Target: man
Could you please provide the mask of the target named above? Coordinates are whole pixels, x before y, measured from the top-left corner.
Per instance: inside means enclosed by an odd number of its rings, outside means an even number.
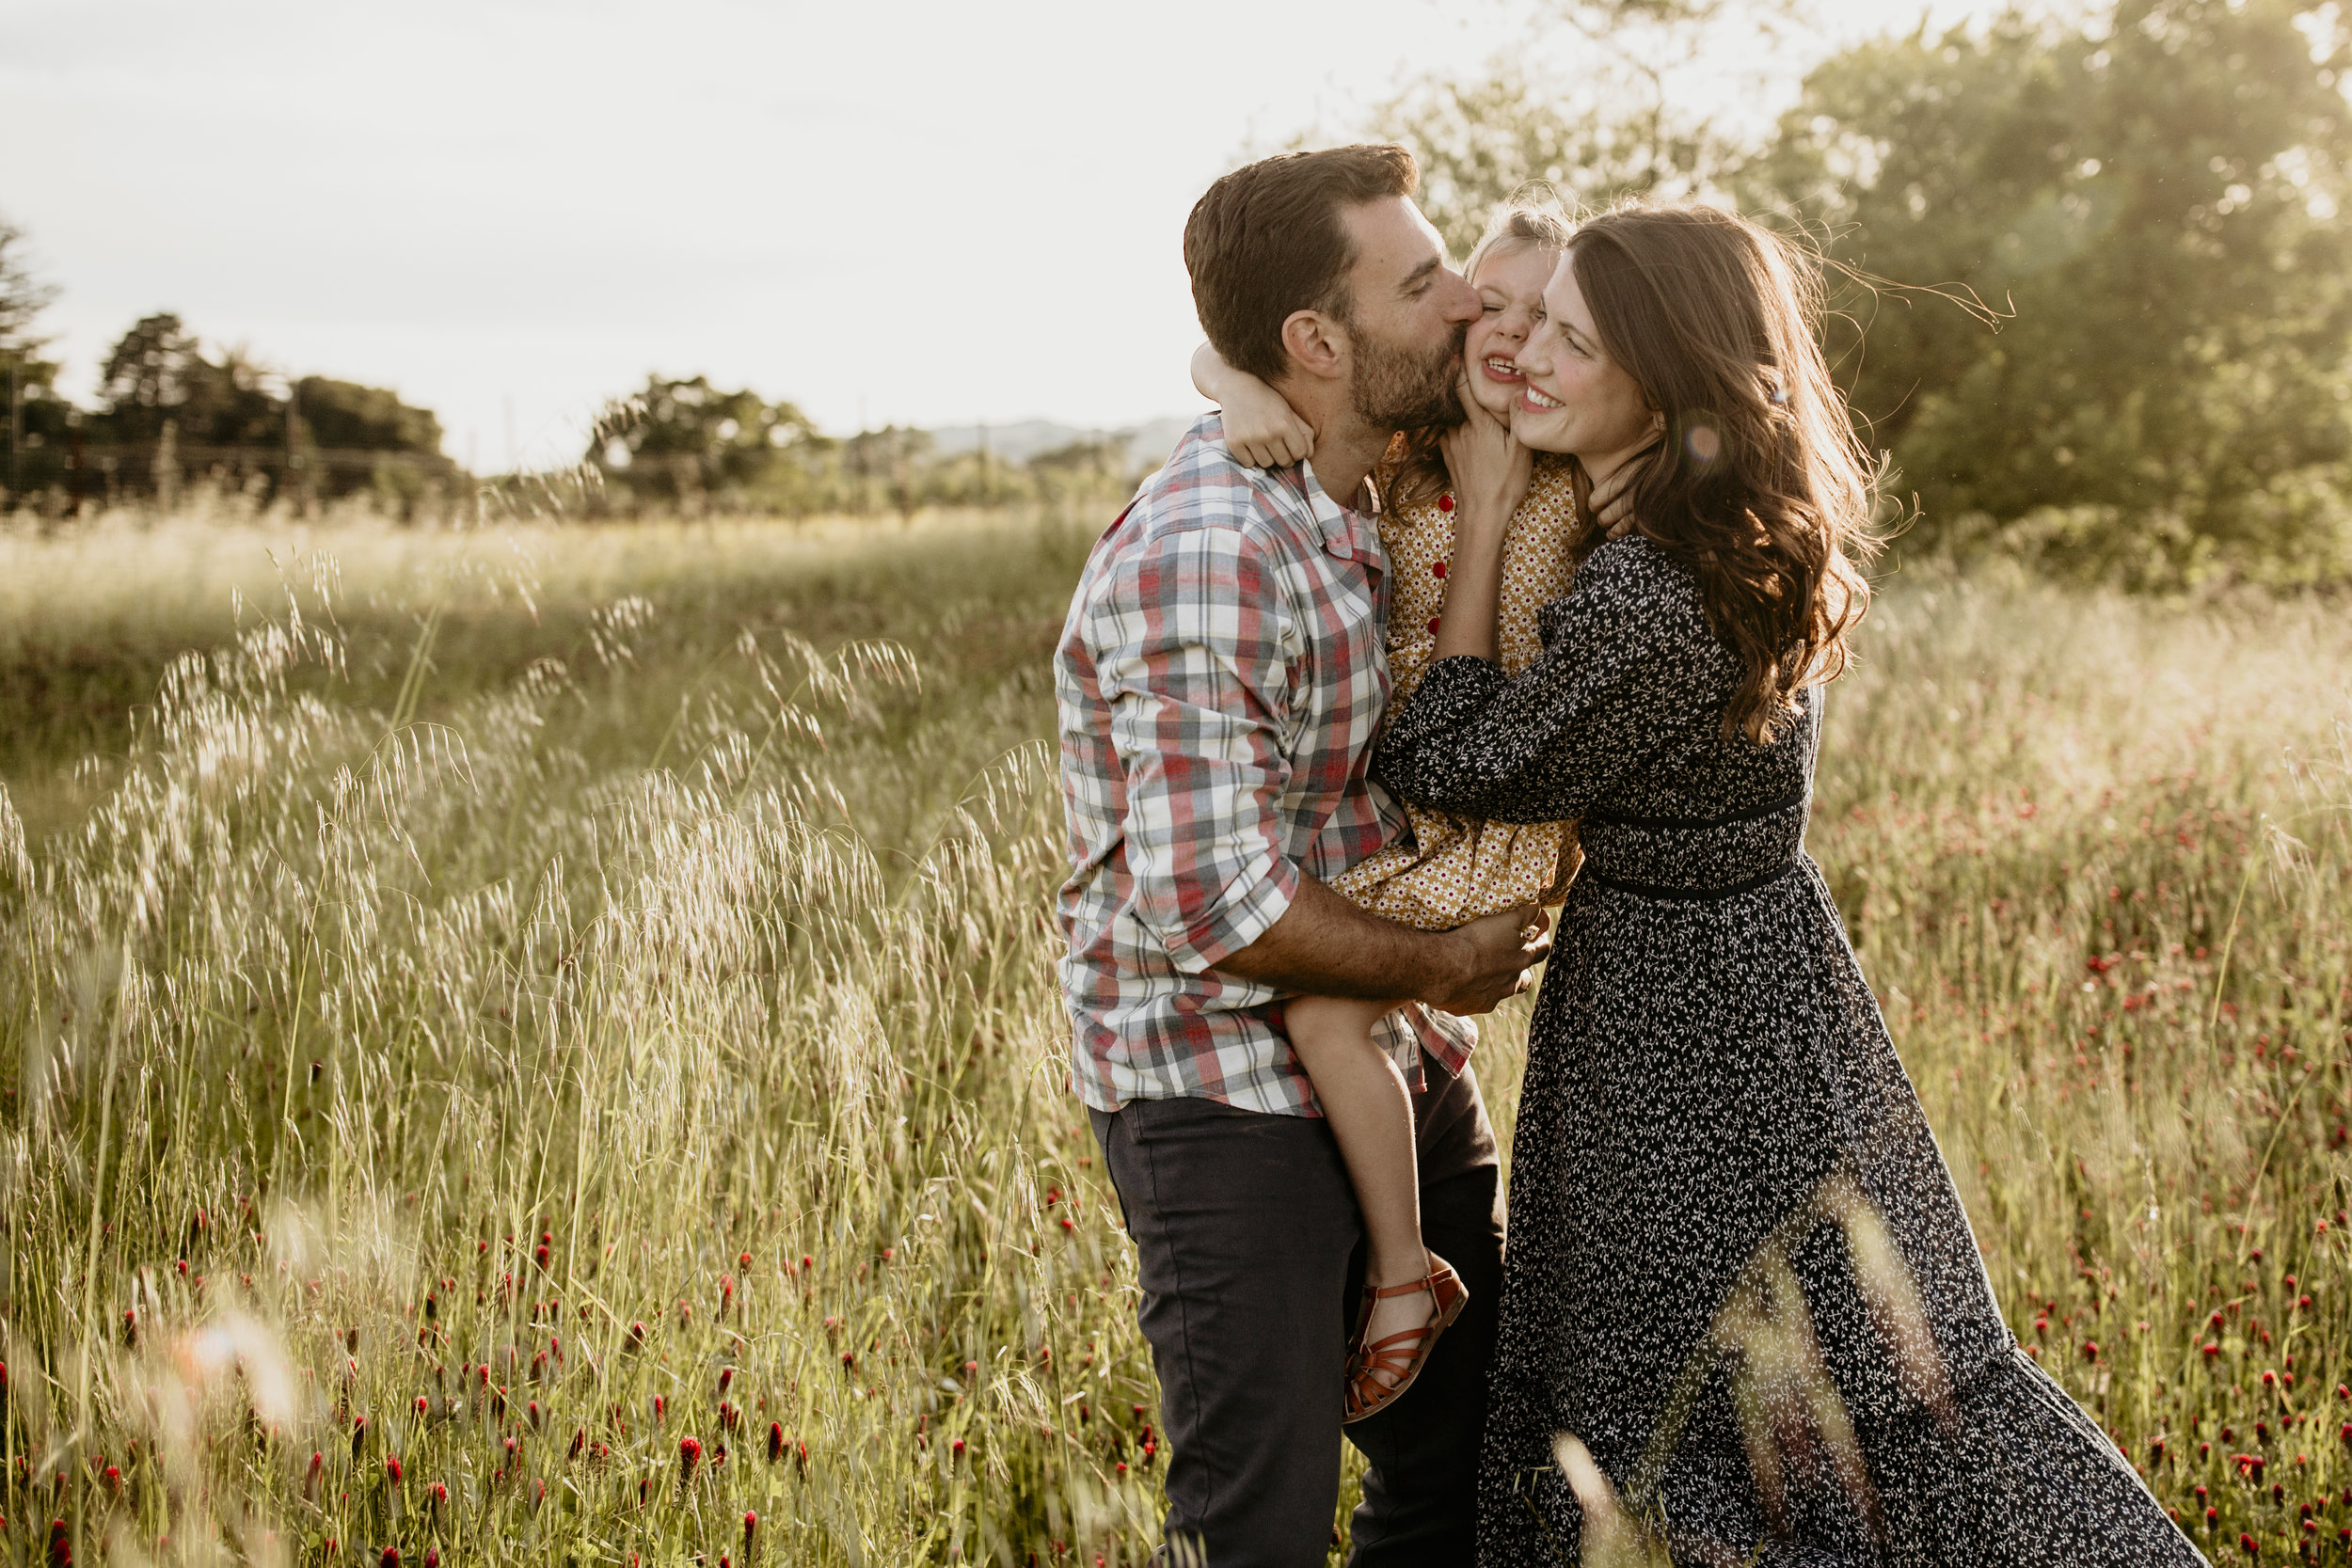
[[[1272,383],[1318,434],[1308,463],[1271,472],[1241,467],[1205,416],[1092,552],[1055,661],[1073,874],[1060,895],[1074,1072],[1135,1242],[1170,1453],[1165,1561],[1297,1568],[1324,1561],[1337,1491],[1345,1337],[1359,1271],[1360,1223],[1343,1164],[1280,1029],[1280,997],[1301,993],[1410,1000],[1455,1015],[1483,1012],[1521,988],[1549,947],[1534,908],[1438,934],[1415,931],[1358,910],[1324,883],[1379,846],[1390,826],[1365,764],[1388,687],[1383,653],[1384,568],[1367,478],[1397,429],[1457,420],[1461,341],[1480,304],[1411,200],[1418,174],[1401,147],[1353,147],[1266,159],[1218,180],[1192,212],[1184,245],[1203,329],[1226,360]],[[1391,1015],[1390,1044],[1414,1092],[1424,1241],[1461,1274],[1471,1301],[1404,1398],[1347,1432],[1371,1464],[1352,1528],[1357,1564],[1468,1562],[1473,1550],[1473,1481],[1501,1267],[1495,1143],[1468,1062],[1470,1025],[1416,1006]]]

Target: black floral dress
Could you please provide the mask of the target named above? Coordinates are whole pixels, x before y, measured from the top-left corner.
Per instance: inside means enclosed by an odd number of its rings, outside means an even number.
[[[1816,689],[1766,745],[1721,735],[1738,663],[1708,627],[1693,575],[1645,539],[1604,544],[1542,619],[1545,657],[1516,680],[1476,657],[1439,661],[1378,746],[1375,769],[1403,798],[1438,810],[1513,823],[1581,818],[1586,863],[1567,900],[1534,1017],[1510,1178],[1506,1273],[1481,1478],[1479,1561],[1490,1568],[1576,1563],[1584,1514],[1555,1460],[1560,1433],[1585,1444],[1629,1517],[1644,1520],[1682,1563],[2187,1564],[2202,1562],[2100,1430],[2017,1347],[1999,1312],[1963,1211],[1818,870],[1802,849],[1822,709]]]

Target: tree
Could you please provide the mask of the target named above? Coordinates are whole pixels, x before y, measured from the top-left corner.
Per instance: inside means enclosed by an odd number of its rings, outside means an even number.
[[[1838,360],[1875,444],[1890,446],[1926,505],[1920,530],[1931,542],[1956,543],[1973,528],[2032,516],[2056,554],[2148,581],[2185,581],[2217,568],[2270,575],[2317,572],[2343,545],[2335,490],[2352,446],[2345,370],[2352,318],[2345,33],[2333,15],[2285,0],[2122,0],[2105,24],[2064,29],[2010,14],[1987,26],[1886,40],[1851,51],[1813,72],[1773,150],[1753,170],[1752,200],[1788,200],[1824,227],[1835,260],[1904,284],[1955,284],[2014,314],[1997,332],[1933,297],[1849,290]]]
[[[0,368],[15,367],[22,384],[47,386],[56,369],[39,356],[47,341],[35,334],[34,324],[40,313],[56,298],[56,288],[38,279],[31,271],[24,230],[0,217]]]
[[[1422,170],[1420,202],[1457,258],[1468,253],[1495,207],[1521,194],[1555,198],[1571,208],[1599,208],[1626,197],[1691,195],[1717,187],[1751,150],[1739,129],[1680,87],[1679,74],[1702,53],[1756,57],[1777,42],[1798,14],[1796,0],[1547,0],[1535,8],[1535,30],[1524,43],[1498,54],[1483,77],[1462,80],[1433,74],[1412,81],[1371,110],[1364,132],[1412,148]],[[1534,64],[1564,36],[1572,42],[1573,70],[1548,73]]]
[[[311,443],[326,449],[429,455],[439,454],[443,432],[432,411],[408,405],[390,390],[314,375],[301,378],[294,386],[295,406]]]
[[[59,443],[70,432],[70,408],[53,394],[56,365],[40,356],[46,341],[36,334],[35,320],[56,296],[56,289],[35,277],[25,254],[25,240],[23,230],[0,217],[0,441],[7,467],[0,474],[0,498],[20,495],[52,482],[66,449]]]
[[[644,391],[616,407],[592,440],[587,459],[632,489],[680,500],[710,491],[748,492],[793,477],[779,471],[824,442],[810,420],[791,403],[769,404],[750,390],[720,391],[704,375],[683,381],[649,376]]]

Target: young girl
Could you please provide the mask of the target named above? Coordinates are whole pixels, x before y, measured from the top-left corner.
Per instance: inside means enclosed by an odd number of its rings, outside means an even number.
[[[1457,1317],[1467,1294],[1451,1268],[1422,1245],[1411,1105],[1400,1070],[1374,1040],[1374,1027],[1397,1004],[1304,996],[1287,1004],[1285,1026],[1346,1162],[1365,1221],[1369,1252],[1365,1291],[1349,1360],[1345,1420],[1361,1420],[1399,1397],[1416,1377],[1440,1332]],[[1519,907],[1560,900],[1579,861],[1573,823],[1492,823],[1407,806],[1410,832],[1342,875],[1331,885],[1360,906],[1417,928],[1438,931]],[[1392,679],[1390,712],[1408,702],[1433,657],[1455,538],[1447,458],[1464,434],[1426,431],[1399,436],[1375,477],[1384,503],[1379,526],[1391,584],[1387,652]],[[1465,341],[1466,391],[1491,419],[1505,421],[1524,382],[1514,358],[1540,320],[1542,293],[1573,232],[1562,217],[1536,208],[1513,207],[1499,214],[1471,254],[1466,275],[1486,307]],[[1568,544],[1579,516],[1577,464],[1548,455],[1534,462],[1524,500],[1512,515],[1502,566],[1500,633],[1502,667],[1515,675],[1538,657],[1537,611],[1569,589]],[[1314,434],[1264,382],[1230,367],[1205,344],[1193,362],[1197,388],[1222,406],[1227,447],[1243,463],[1263,467],[1301,461],[1311,451]]]

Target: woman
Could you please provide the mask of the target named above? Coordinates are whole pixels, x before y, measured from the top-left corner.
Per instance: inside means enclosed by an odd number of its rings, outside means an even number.
[[[1867,547],[1870,475],[1815,341],[1819,282],[1799,255],[1761,228],[1708,208],[1632,207],[1585,224],[1545,291],[1546,320],[1518,361],[1526,380],[1506,432],[1489,418],[1455,461],[1458,540],[1434,664],[1380,744],[1375,768],[1401,796],[1429,809],[1507,822],[1581,818],[1585,866],[1568,897],[1534,1018],[1512,1164],[1506,1274],[1481,1483],[1481,1562],[1492,1567],[1574,1562],[1593,1508],[1645,1520],[1687,1562],[2192,1563],[2201,1561],[2099,1431],[2017,1348],[2000,1316],[1962,1208],[1819,874],[1802,849],[1826,681],[1840,672],[1868,593],[1852,562]],[[1502,529],[1527,482],[1530,449],[1572,454],[1594,483],[1651,454],[1634,487],[1635,534],[1611,542],[1585,522],[1574,589],[1544,610],[1544,657],[1515,679],[1492,663]]]

